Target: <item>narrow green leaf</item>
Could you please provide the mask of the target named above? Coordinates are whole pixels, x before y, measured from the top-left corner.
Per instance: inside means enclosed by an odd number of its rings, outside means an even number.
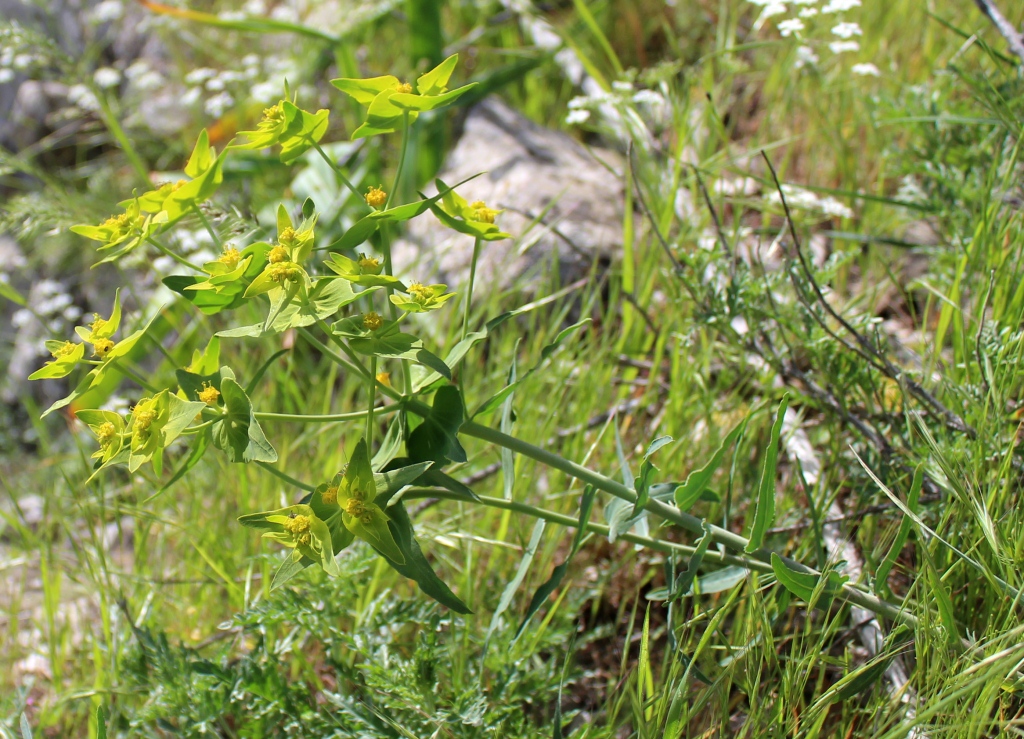
[[[572,559],[578,551],[582,543],[590,517],[596,493],[596,489],[588,485],[581,496],[578,523],[570,551],[563,562],[556,566],[548,580],[540,586],[534,594],[512,641],[518,640],[530,620],[562,582]]]
[[[651,456],[660,448],[673,441],[672,436],[663,436],[652,441],[645,453],[641,465],[640,474],[634,478],[633,485],[637,498],[630,517],[636,517],[645,507],[650,499],[650,488],[653,482],[654,475],[658,470],[650,460]]]
[[[541,541],[546,522],[542,519],[538,519],[535,524],[529,541],[514,575],[504,588],[494,612],[485,639],[485,643],[489,641],[492,634],[497,627],[501,617],[507,609],[531,565]]]
[[[389,527],[397,545],[404,555],[404,564],[385,558],[394,569],[404,576],[416,581],[423,592],[451,610],[463,614],[471,613],[470,609],[461,601],[435,573],[429,562],[423,554],[415,537],[411,521],[403,504],[400,502],[388,507]]]
[[[676,578],[671,595],[671,600],[691,594],[698,570],[702,564],[705,555],[712,540],[711,532],[706,522],[701,521],[704,533],[696,544],[694,553],[690,557],[686,569]]]
[[[913,522],[910,517],[904,516],[896,535],[888,552],[878,567],[875,576],[876,583],[888,590],[887,581],[889,573],[896,562],[906,542],[913,525]],[[907,506],[912,512],[917,513],[917,505],[923,485],[923,478],[924,470],[923,465],[918,465],[914,473],[911,489],[908,495]]]
[[[27,304],[25,298],[14,288],[7,282],[3,280],[0,280],[0,297],[4,298],[18,305],[23,307]]]
[[[808,603],[812,600],[813,594],[819,580],[818,575],[807,573],[799,572],[788,567],[778,554],[772,552],[771,557],[771,566],[779,583],[795,596]]]
[[[759,487],[754,519],[748,544],[745,550],[749,554],[761,548],[765,532],[774,522],[775,510],[776,474],[781,430],[789,398],[788,393],[783,396],[777,411],[776,419],[771,428],[769,443],[765,453],[765,460]]]
[[[721,463],[727,451],[733,446],[745,427],[749,416],[730,431],[707,463],[699,469],[693,471],[688,475],[684,484],[675,489],[674,495],[677,506],[682,511],[688,511],[690,507],[700,499]]]

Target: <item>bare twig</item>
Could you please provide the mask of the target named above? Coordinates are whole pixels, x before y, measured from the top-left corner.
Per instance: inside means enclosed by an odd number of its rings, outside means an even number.
[[[1000,11],[991,0],[975,0],[975,3],[981,11],[993,24],[1007,42],[1010,50],[1019,58],[1022,68],[1024,68],[1024,37]]]
[[[899,367],[895,365],[873,344],[838,313],[826,299],[812,273],[803,254],[790,209],[776,172],[766,153],[762,151],[762,155],[768,167],[781,200],[801,268],[813,291],[819,304],[854,340],[860,349],[857,353],[869,360],[874,367],[891,379],[904,386],[916,398],[942,417],[947,426],[976,439],[977,431],[943,404],[931,393],[911,378]],[[832,331],[828,331],[833,337],[838,338]],[[815,319],[821,324],[819,317],[815,315]],[[850,347],[849,343],[842,341],[845,346]]]

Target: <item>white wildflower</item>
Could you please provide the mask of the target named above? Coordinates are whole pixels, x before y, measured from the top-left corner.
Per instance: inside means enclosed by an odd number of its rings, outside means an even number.
[[[833,35],[837,36],[843,39],[849,39],[855,36],[862,36],[862,31],[860,27],[857,23],[849,22],[844,22],[838,24],[831,29]]]
[[[73,105],[83,110],[96,112],[100,109],[99,103],[97,99],[90,89],[85,84],[78,84],[70,87],[67,94],[69,102]]]
[[[261,0],[248,0],[243,6],[243,11],[250,16],[263,16],[267,13],[266,4]]]
[[[830,43],[829,47],[833,54],[839,54],[847,52],[855,52],[860,50],[860,44],[856,41],[839,41]]]
[[[877,66],[871,63],[859,63],[851,66],[851,71],[855,74],[863,76],[869,76],[880,77],[880,71]]]
[[[90,14],[90,18],[93,23],[100,24],[111,22],[120,19],[124,12],[124,7],[121,0],[104,0],[94,7]]]
[[[781,21],[778,25],[778,29],[782,37],[788,37],[805,29],[804,23],[798,18],[791,18]]]
[[[198,102],[201,96],[201,88],[196,87],[188,89],[179,99],[179,102],[186,107],[190,107]]]
[[[15,72],[10,69],[4,68],[0,70],[0,84],[3,84],[9,82],[15,78]]]
[[[586,122],[591,116],[591,111],[584,109],[578,109],[574,110],[570,110],[565,119],[565,125],[577,125]]]
[[[29,68],[36,60],[31,54],[23,53],[22,54],[18,54],[12,59],[11,66],[16,70],[24,70]]]
[[[808,7],[801,10],[798,15],[802,18],[811,18],[819,14],[819,9],[812,7]]]
[[[283,88],[280,81],[275,81],[269,80],[267,81],[258,83],[253,86],[250,91],[250,99],[268,103],[281,97]]]
[[[102,89],[107,89],[115,87],[121,82],[122,75],[118,70],[111,67],[103,67],[94,71],[94,82],[96,86]]]
[[[816,65],[819,61],[819,57],[810,46],[799,46],[796,51],[797,57],[795,64],[798,69],[803,67]]]
[[[221,92],[205,100],[204,108],[205,112],[210,116],[214,118],[220,118],[235,102],[234,98],[227,92]]]
[[[836,13],[845,12],[861,5],[861,0],[831,0],[822,10],[823,13]]]
[[[188,73],[184,78],[184,82],[189,85],[201,85],[218,74],[217,70],[205,67],[200,67]]]
[[[270,14],[270,18],[277,21],[293,23],[298,22],[299,20],[298,14],[294,8],[285,5],[281,5],[274,8]]]
[[[226,85],[221,75],[212,78],[205,83],[205,90],[212,92],[220,92],[224,90]]]
[[[645,89],[637,92],[633,95],[633,102],[639,104],[645,104],[653,106],[662,106],[666,101],[662,94],[654,90]]]
[[[630,82],[626,81],[615,81],[612,83],[612,87],[616,92],[625,93],[631,93],[633,90],[633,86]]]
[[[787,6],[781,2],[773,2],[767,5],[766,5],[761,15],[762,20],[778,15],[785,14],[787,11]]]

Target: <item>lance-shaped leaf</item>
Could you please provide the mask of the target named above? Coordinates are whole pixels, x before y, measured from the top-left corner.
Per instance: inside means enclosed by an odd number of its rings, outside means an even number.
[[[830,570],[824,575],[802,572],[792,568],[777,554],[773,552],[771,556],[771,565],[778,582],[783,585],[785,589],[802,600],[812,605],[816,603],[819,597],[825,597],[830,602],[841,590],[843,585],[850,579],[846,576],[841,575],[834,570]]]
[[[231,462],[249,462],[253,461],[272,462],[277,461],[277,453],[267,439],[254,415],[250,400],[240,385],[235,380],[224,377],[221,382],[220,390],[225,412],[224,417],[214,423],[212,430],[214,445],[226,453]]]
[[[762,546],[764,534],[774,521],[775,515],[776,474],[779,448],[779,442],[783,421],[788,404],[789,397],[787,393],[780,402],[775,421],[771,428],[769,444],[766,449],[764,465],[759,486],[754,519],[746,551],[751,554]]]
[[[585,488],[580,500],[580,508],[577,527],[570,550],[563,562],[556,566],[548,580],[537,589],[517,630],[514,640],[518,639],[533,616],[561,583],[567,572],[570,563],[582,544],[586,531],[595,498],[596,489],[589,485]]]
[[[397,77],[390,75],[386,75],[372,78],[358,79],[343,78],[332,80],[331,84],[354,99],[358,103],[368,107],[380,93],[389,90],[395,90],[401,83]]]
[[[634,478],[634,487],[637,497],[630,518],[635,517],[644,509],[650,499],[650,489],[653,482],[653,476],[658,470],[650,460],[651,456],[659,449],[673,441],[672,436],[662,436],[651,442],[643,457],[639,475]]]
[[[467,614],[472,612],[437,575],[424,555],[416,539],[411,521],[403,503],[399,501],[387,509],[389,518],[388,526],[399,549],[403,555],[404,563],[385,557],[392,568],[404,576],[414,580],[423,592],[441,604],[458,613]]]
[[[735,426],[727,435],[709,461],[701,468],[693,471],[688,475],[684,484],[677,487],[674,492],[675,501],[680,510],[685,512],[702,497],[715,473],[720,465],[727,451],[731,448],[745,428],[749,416]]]

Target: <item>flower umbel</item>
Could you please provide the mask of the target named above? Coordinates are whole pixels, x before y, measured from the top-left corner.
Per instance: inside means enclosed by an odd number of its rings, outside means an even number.
[[[387,194],[380,186],[374,187],[371,186],[368,190],[365,199],[369,206],[375,208],[379,208],[385,205],[387,201]]]

